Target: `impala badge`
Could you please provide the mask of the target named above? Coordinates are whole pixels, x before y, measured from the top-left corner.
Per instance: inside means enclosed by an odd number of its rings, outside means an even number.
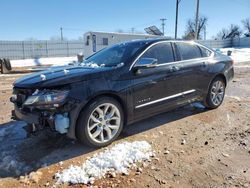
[[[143,100],[138,101],[138,103],[142,103],[147,102],[151,100],[151,98],[147,98],[145,99],[141,99]]]

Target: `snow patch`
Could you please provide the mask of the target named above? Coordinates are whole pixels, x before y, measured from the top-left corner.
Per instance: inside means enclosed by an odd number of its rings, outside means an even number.
[[[27,165],[19,160],[16,153],[17,151],[17,144],[26,137],[26,134],[23,128],[26,124],[27,123],[17,121],[15,122],[5,126],[0,126],[0,139],[1,143],[0,148],[0,177],[4,177],[7,175],[19,175],[23,172],[27,170],[29,170]]]
[[[55,174],[55,177],[58,178],[57,183],[64,183],[66,182],[74,184],[81,183],[87,184],[92,183],[97,179],[104,177],[108,173],[120,173],[129,174],[129,168],[136,166],[136,163],[148,160],[154,155],[154,153],[151,146],[148,142],[144,141],[136,141],[134,142],[126,142],[118,144],[111,148],[105,151],[95,155],[89,159],[84,162],[81,166],[76,166],[72,165],[67,169],[66,169],[61,172]]]
[[[12,130],[14,126],[12,125],[8,126],[2,126],[0,129],[0,140],[1,142],[4,138],[5,140],[5,137],[9,135],[9,134]]]
[[[0,175],[2,175],[2,173],[11,173],[16,175],[20,175],[24,169],[24,168],[28,168],[24,162],[19,162],[18,159],[17,161],[13,155],[8,155],[7,153],[3,153],[5,154],[1,156],[7,155],[1,159],[0,163],[0,167],[1,171]]]
[[[87,67],[96,68],[104,66],[105,65],[99,66],[98,64],[94,63],[86,63],[82,62],[84,63],[79,63],[80,66]]]
[[[23,67],[38,66],[47,65],[60,66],[67,65],[72,62],[77,61],[77,57],[76,56],[74,57],[64,57],[46,58],[29,59],[17,60],[11,60],[11,66],[14,67]]]
[[[6,134],[6,129],[0,129],[0,140],[1,142],[4,138]]]
[[[223,54],[227,55],[227,51],[230,51],[228,50],[232,51],[232,55],[230,57],[237,63],[247,62],[250,61],[250,48],[221,48],[220,50]]]

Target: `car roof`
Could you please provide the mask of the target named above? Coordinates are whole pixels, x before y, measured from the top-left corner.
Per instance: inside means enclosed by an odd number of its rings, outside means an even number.
[[[156,38],[140,39],[136,39],[129,41],[121,42],[124,43],[134,43],[138,42],[145,43],[146,46],[148,46],[155,43],[163,41],[170,42],[179,42],[191,44],[196,44],[196,45],[204,47],[210,50],[210,51],[214,51],[212,49],[204,45],[203,44],[193,40],[188,40],[176,39],[172,39],[166,38],[160,37],[162,38]]]
[[[121,42],[124,43],[128,43],[132,42],[131,43],[135,42],[139,42],[150,43],[150,44],[163,41],[173,42],[177,42],[192,43],[196,43],[196,42],[191,40],[187,41],[187,40],[176,39],[172,39],[160,37],[161,38],[156,38],[140,39],[136,39],[129,41]]]

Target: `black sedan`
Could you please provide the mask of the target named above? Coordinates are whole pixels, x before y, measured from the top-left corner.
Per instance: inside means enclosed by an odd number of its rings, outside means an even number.
[[[76,138],[81,142],[94,147],[100,147],[108,145],[118,137],[124,126],[159,113],[198,101],[202,102],[208,109],[213,109],[218,107],[222,104],[225,93],[225,88],[234,75],[233,62],[230,57],[218,53],[204,46],[194,42],[180,41],[172,41],[164,39],[149,39],[147,40],[139,40],[118,44],[100,51],[89,57],[84,61],[76,65],[52,68],[45,71],[29,75],[17,80],[14,84],[12,102],[14,103],[15,109],[12,114],[14,119],[18,119],[26,121],[31,131],[37,131],[47,127],[67,135],[72,138]]]

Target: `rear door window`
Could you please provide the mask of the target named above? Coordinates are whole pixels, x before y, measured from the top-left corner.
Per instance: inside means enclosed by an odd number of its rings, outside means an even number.
[[[144,53],[141,57],[142,58],[154,58],[158,60],[158,64],[162,64],[172,62],[174,62],[174,56],[171,44],[169,42],[167,43],[163,43],[157,44],[153,46]]]
[[[202,57],[209,57],[211,55],[211,51],[201,46],[199,46],[199,47],[201,51]]]
[[[177,48],[180,54],[180,55],[181,60],[188,60],[192,59],[201,58],[202,56],[201,57],[201,52],[198,46],[194,44],[184,43],[176,43]]]

